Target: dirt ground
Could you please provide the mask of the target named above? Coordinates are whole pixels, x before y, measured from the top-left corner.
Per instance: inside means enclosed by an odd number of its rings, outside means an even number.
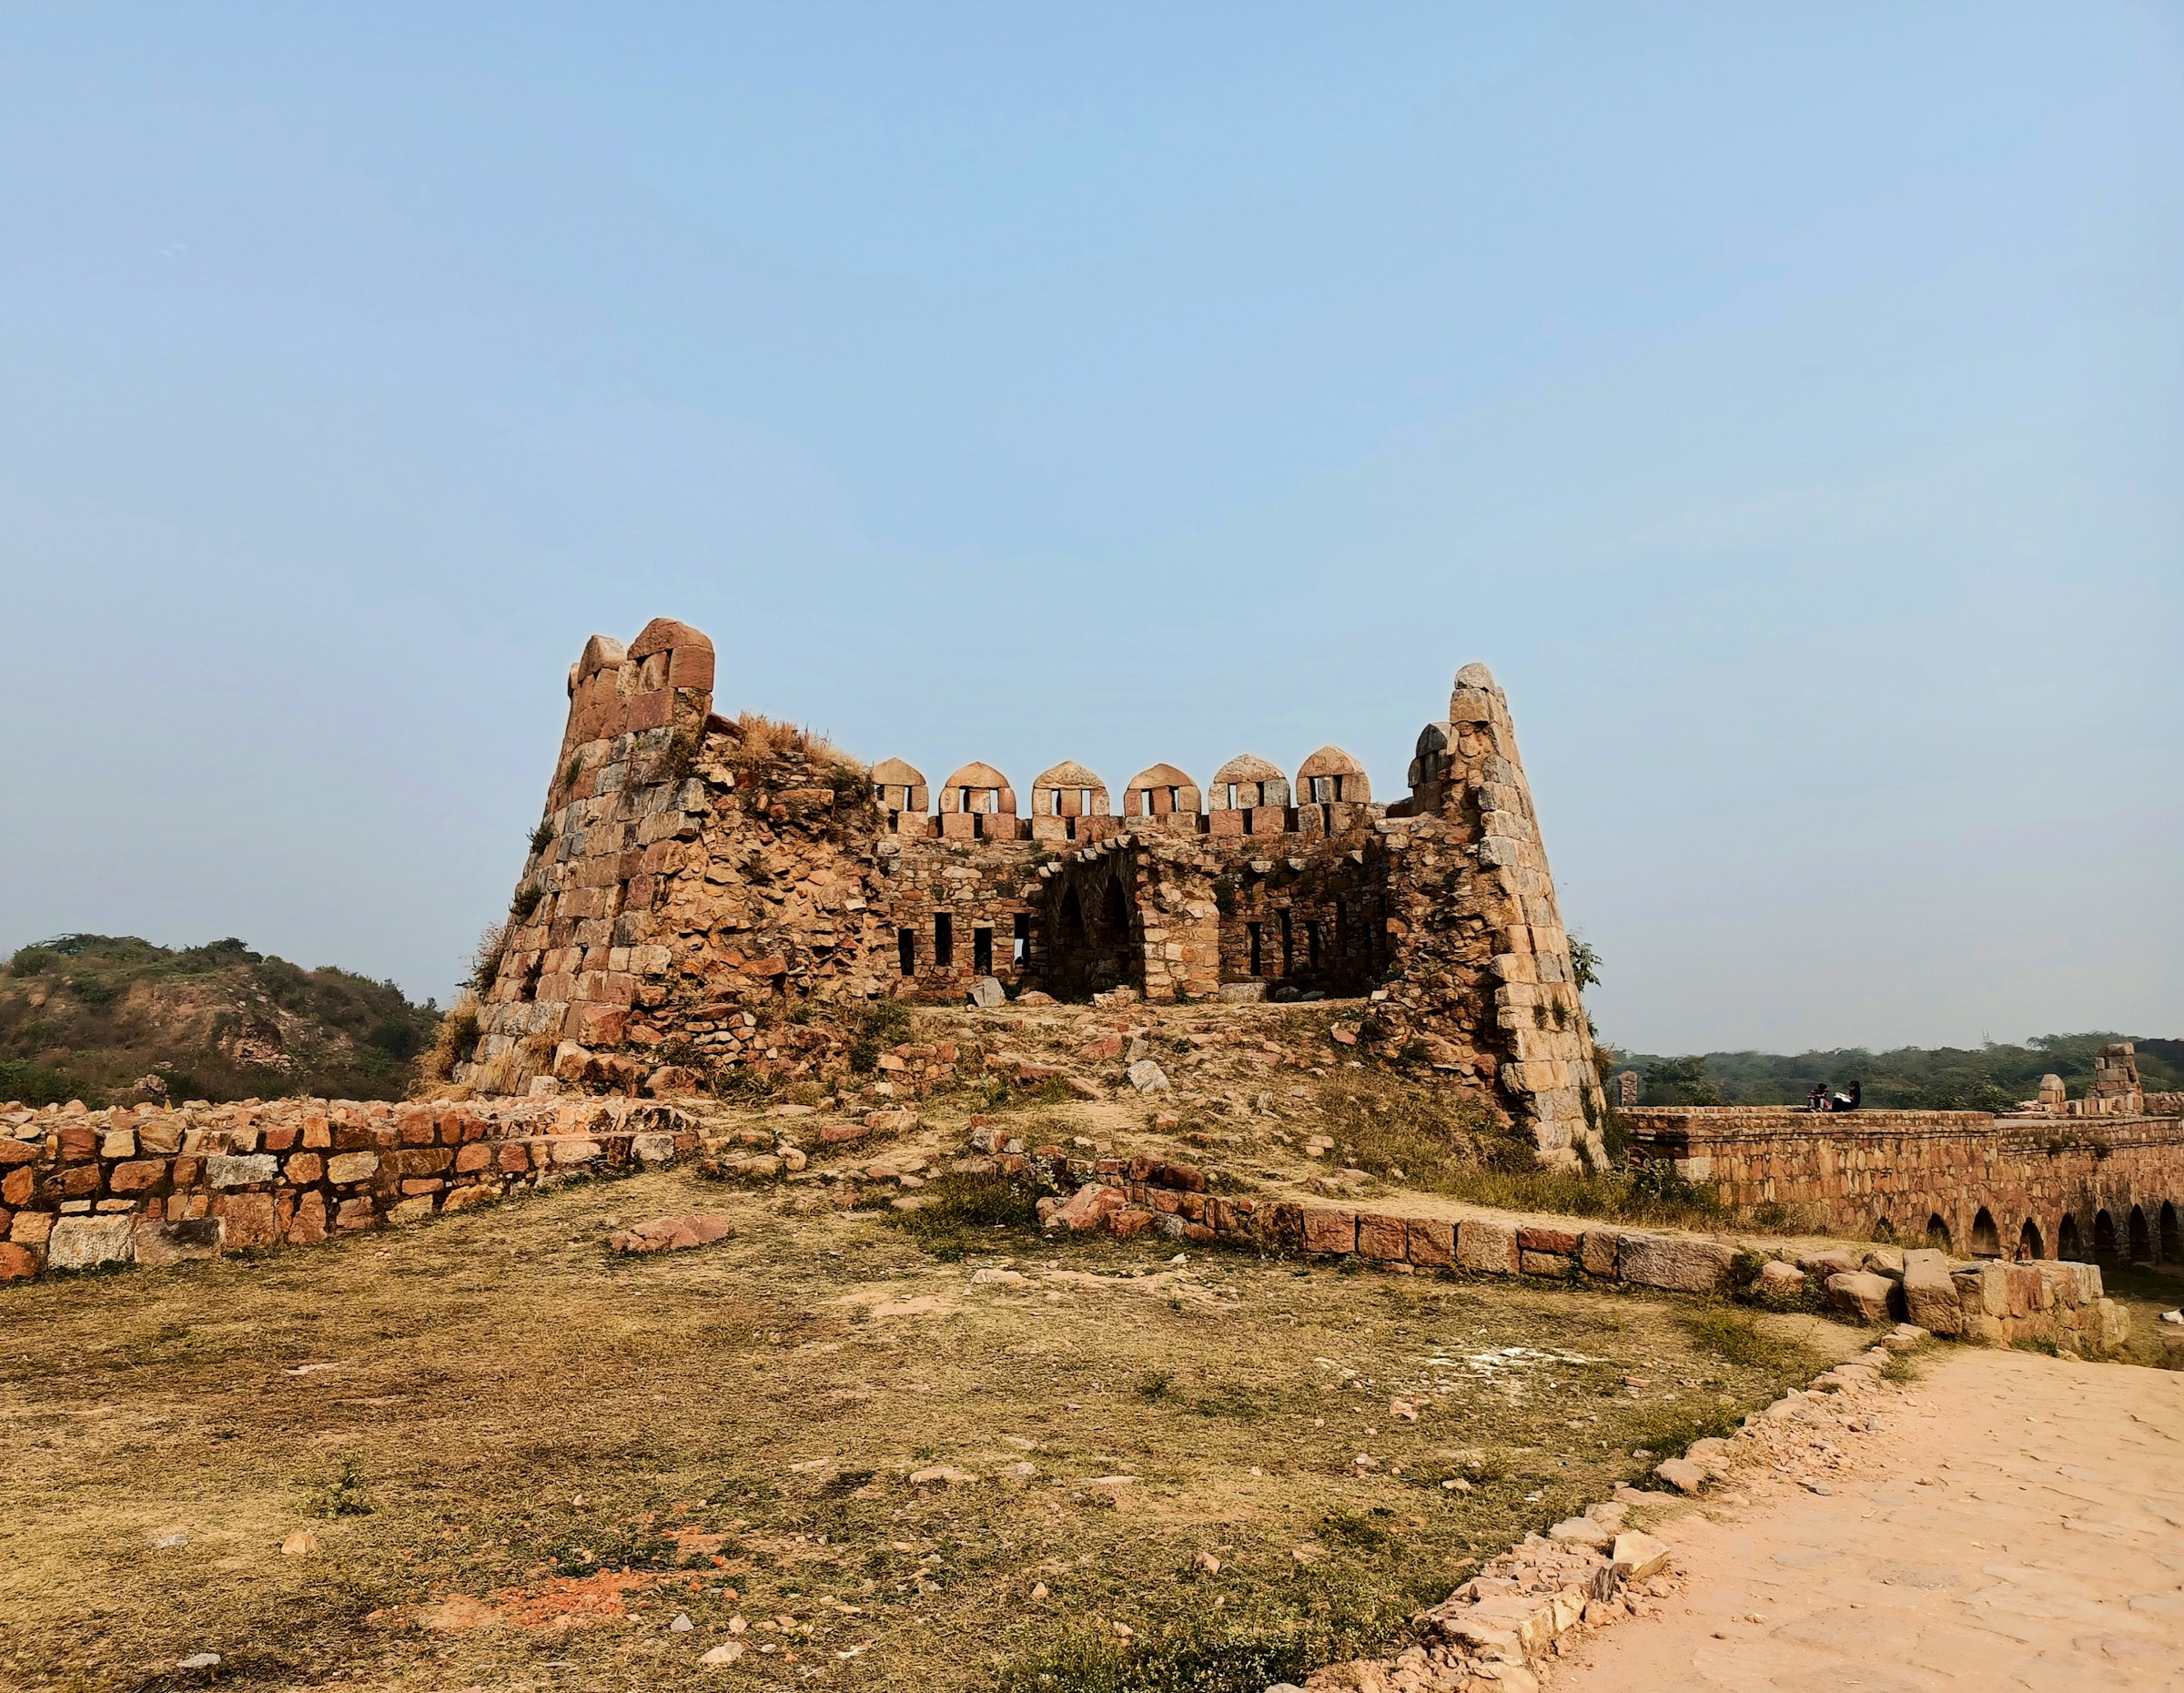
[[[1658,1526],[1674,1546],[1680,1597],[1653,1615],[1589,1636],[1552,1678],[1552,1693],[1635,1693],[1675,1685],[1749,1693],[1945,1693],[1948,1689],[2174,1689],[2184,1686],[2184,1374],[1966,1348],[1941,1352],[1916,1389],[1860,1441],[1848,1442],[1830,1492],[1819,1495],[1780,1475],[1746,1475],[1736,1495]]]
[[[1857,1343],[1845,1328],[1627,1293],[1368,1273],[1107,1241],[1070,1249],[983,1223],[936,1256],[890,1211],[835,1212],[810,1188],[745,1189],[679,1171],[567,1188],[391,1233],[247,1258],[25,1284],[0,1294],[0,1684],[14,1688],[1259,1688],[1329,1659],[1400,1642],[1409,1613],[1442,1597],[1476,1560],[1598,1498],[1698,1434],[1714,1431]],[[622,1259],[606,1245],[617,1225],[695,1209],[726,1214],[731,1238],[687,1253]],[[219,1653],[217,1671],[177,1671],[197,1653]]]

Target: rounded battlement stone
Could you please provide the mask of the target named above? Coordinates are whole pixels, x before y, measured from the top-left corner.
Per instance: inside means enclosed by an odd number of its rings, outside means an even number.
[[[1090,769],[1073,761],[1063,761],[1035,778],[1033,796],[1033,816],[1107,816],[1110,810],[1110,797],[1105,783]]]
[[[1289,783],[1281,769],[1263,758],[1246,754],[1231,758],[1215,773],[1209,796],[1209,809],[1216,811],[1246,810],[1262,806],[1287,806],[1289,803]]]
[[[869,776],[882,808],[897,812],[923,814],[928,811],[930,801],[926,780],[921,772],[902,759],[890,757],[873,765]]]
[[[571,691],[583,681],[604,669],[616,668],[627,659],[628,652],[621,642],[602,634],[593,634],[587,642],[579,659],[571,668],[570,680]]]
[[[975,761],[957,769],[944,783],[940,795],[940,809],[943,814],[966,813],[1015,816],[1017,800],[1005,776],[992,765]]]
[[[1125,816],[1197,815],[1203,802],[1200,791],[1183,770],[1165,763],[1148,767],[1131,779],[1125,792]]]
[[[1370,801],[1370,779],[1363,766],[1343,749],[1328,745],[1309,756],[1299,768],[1295,788],[1300,802],[1314,804],[1335,802],[1364,804]]]

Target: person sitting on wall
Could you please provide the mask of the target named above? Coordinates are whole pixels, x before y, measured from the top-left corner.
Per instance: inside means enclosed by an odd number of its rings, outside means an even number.
[[[1825,1112],[1829,1108],[1829,1098],[1827,1086],[1824,1080],[1815,1082],[1808,1093],[1808,1110],[1815,1113]]]
[[[1846,1092],[1833,1093],[1829,1098],[1829,1109],[1834,1111],[1850,1111],[1859,1109],[1861,1094],[1861,1083],[1854,1079]]]

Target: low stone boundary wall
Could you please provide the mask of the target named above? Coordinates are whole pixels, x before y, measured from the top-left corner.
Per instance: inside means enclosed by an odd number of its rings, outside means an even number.
[[[571,1173],[668,1164],[697,1149],[695,1127],[679,1109],[655,1101],[549,1099],[401,1103],[296,1100],[212,1106],[119,1108],[94,1112],[78,1107],[0,1108],[0,1281],[117,1262],[159,1263],[241,1248],[312,1242],[487,1201]]]
[[[2078,1262],[1958,1262],[1937,1252],[1848,1245],[1796,1252],[1779,1242],[1668,1233],[1578,1221],[1466,1216],[1455,1219],[1288,1201],[1266,1202],[1214,1192],[1218,1183],[1200,1168],[1144,1157],[1084,1159],[1054,1145],[1028,1150],[999,1130],[973,1132],[971,1149],[1012,1179],[1046,1176],[1069,1193],[1040,1200],[1038,1216],[1046,1228],[1104,1232],[1126,1238],[1152,1231],[1178,1240],[1337,1258],[1353,1257],[1396,1274],[1453,1270],[1571,1281],[1601,1281],[1679,1293],[1744,1295],[1764,1306],[1813,1303],[1860,1323],[1907,1319],[1937,1334],[1997,1345],[2031,1340],[2096,1356],[2117,1349],[2128,1333],[2126,1313],[2104,1297],[2098,1267]]]

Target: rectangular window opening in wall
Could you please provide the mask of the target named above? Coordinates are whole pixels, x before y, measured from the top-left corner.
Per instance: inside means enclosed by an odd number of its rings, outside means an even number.
[[[1249,952],[1249,974],[1256,978],[1262,973],[1261,938],[1261,924],[1254,921],[1247,924]]]
[[[934,940],[935,960],[937,967],[945,968],[953,965],[953,948],[952,915],[948,913],[936,913],[934,919]]]
[[[974,929],[974,969],[980,976],[991,975],[993,969],[993,932],[990,927],[980,926]]]
[[[1286,907],[1279,913],[1279,922],[1282,970],[1285,975],[1294,973],[1294,937],[1291,914]]]
[[[1318,919],[1308,919],[1306,927],[1307,930],[1308,956],[1309,968],[1315,973],[1320,969],[1321,962],[1321,925]]]
[[[1018,913],[1014,916],[1013,925],[1012,962],[1021,968],[1027,960],[1031,917],[1028,913]]]
[[[915,932],[909,928],[900,928],[898,932],[898,956],[900,974],[905,978],[915,976],[916,968]]]
[[[1334,939],[1336,957],[1340,959],[1345,958],[1349,950],[1348,927],[1346,901],[1337,900],[1334,907]]]

